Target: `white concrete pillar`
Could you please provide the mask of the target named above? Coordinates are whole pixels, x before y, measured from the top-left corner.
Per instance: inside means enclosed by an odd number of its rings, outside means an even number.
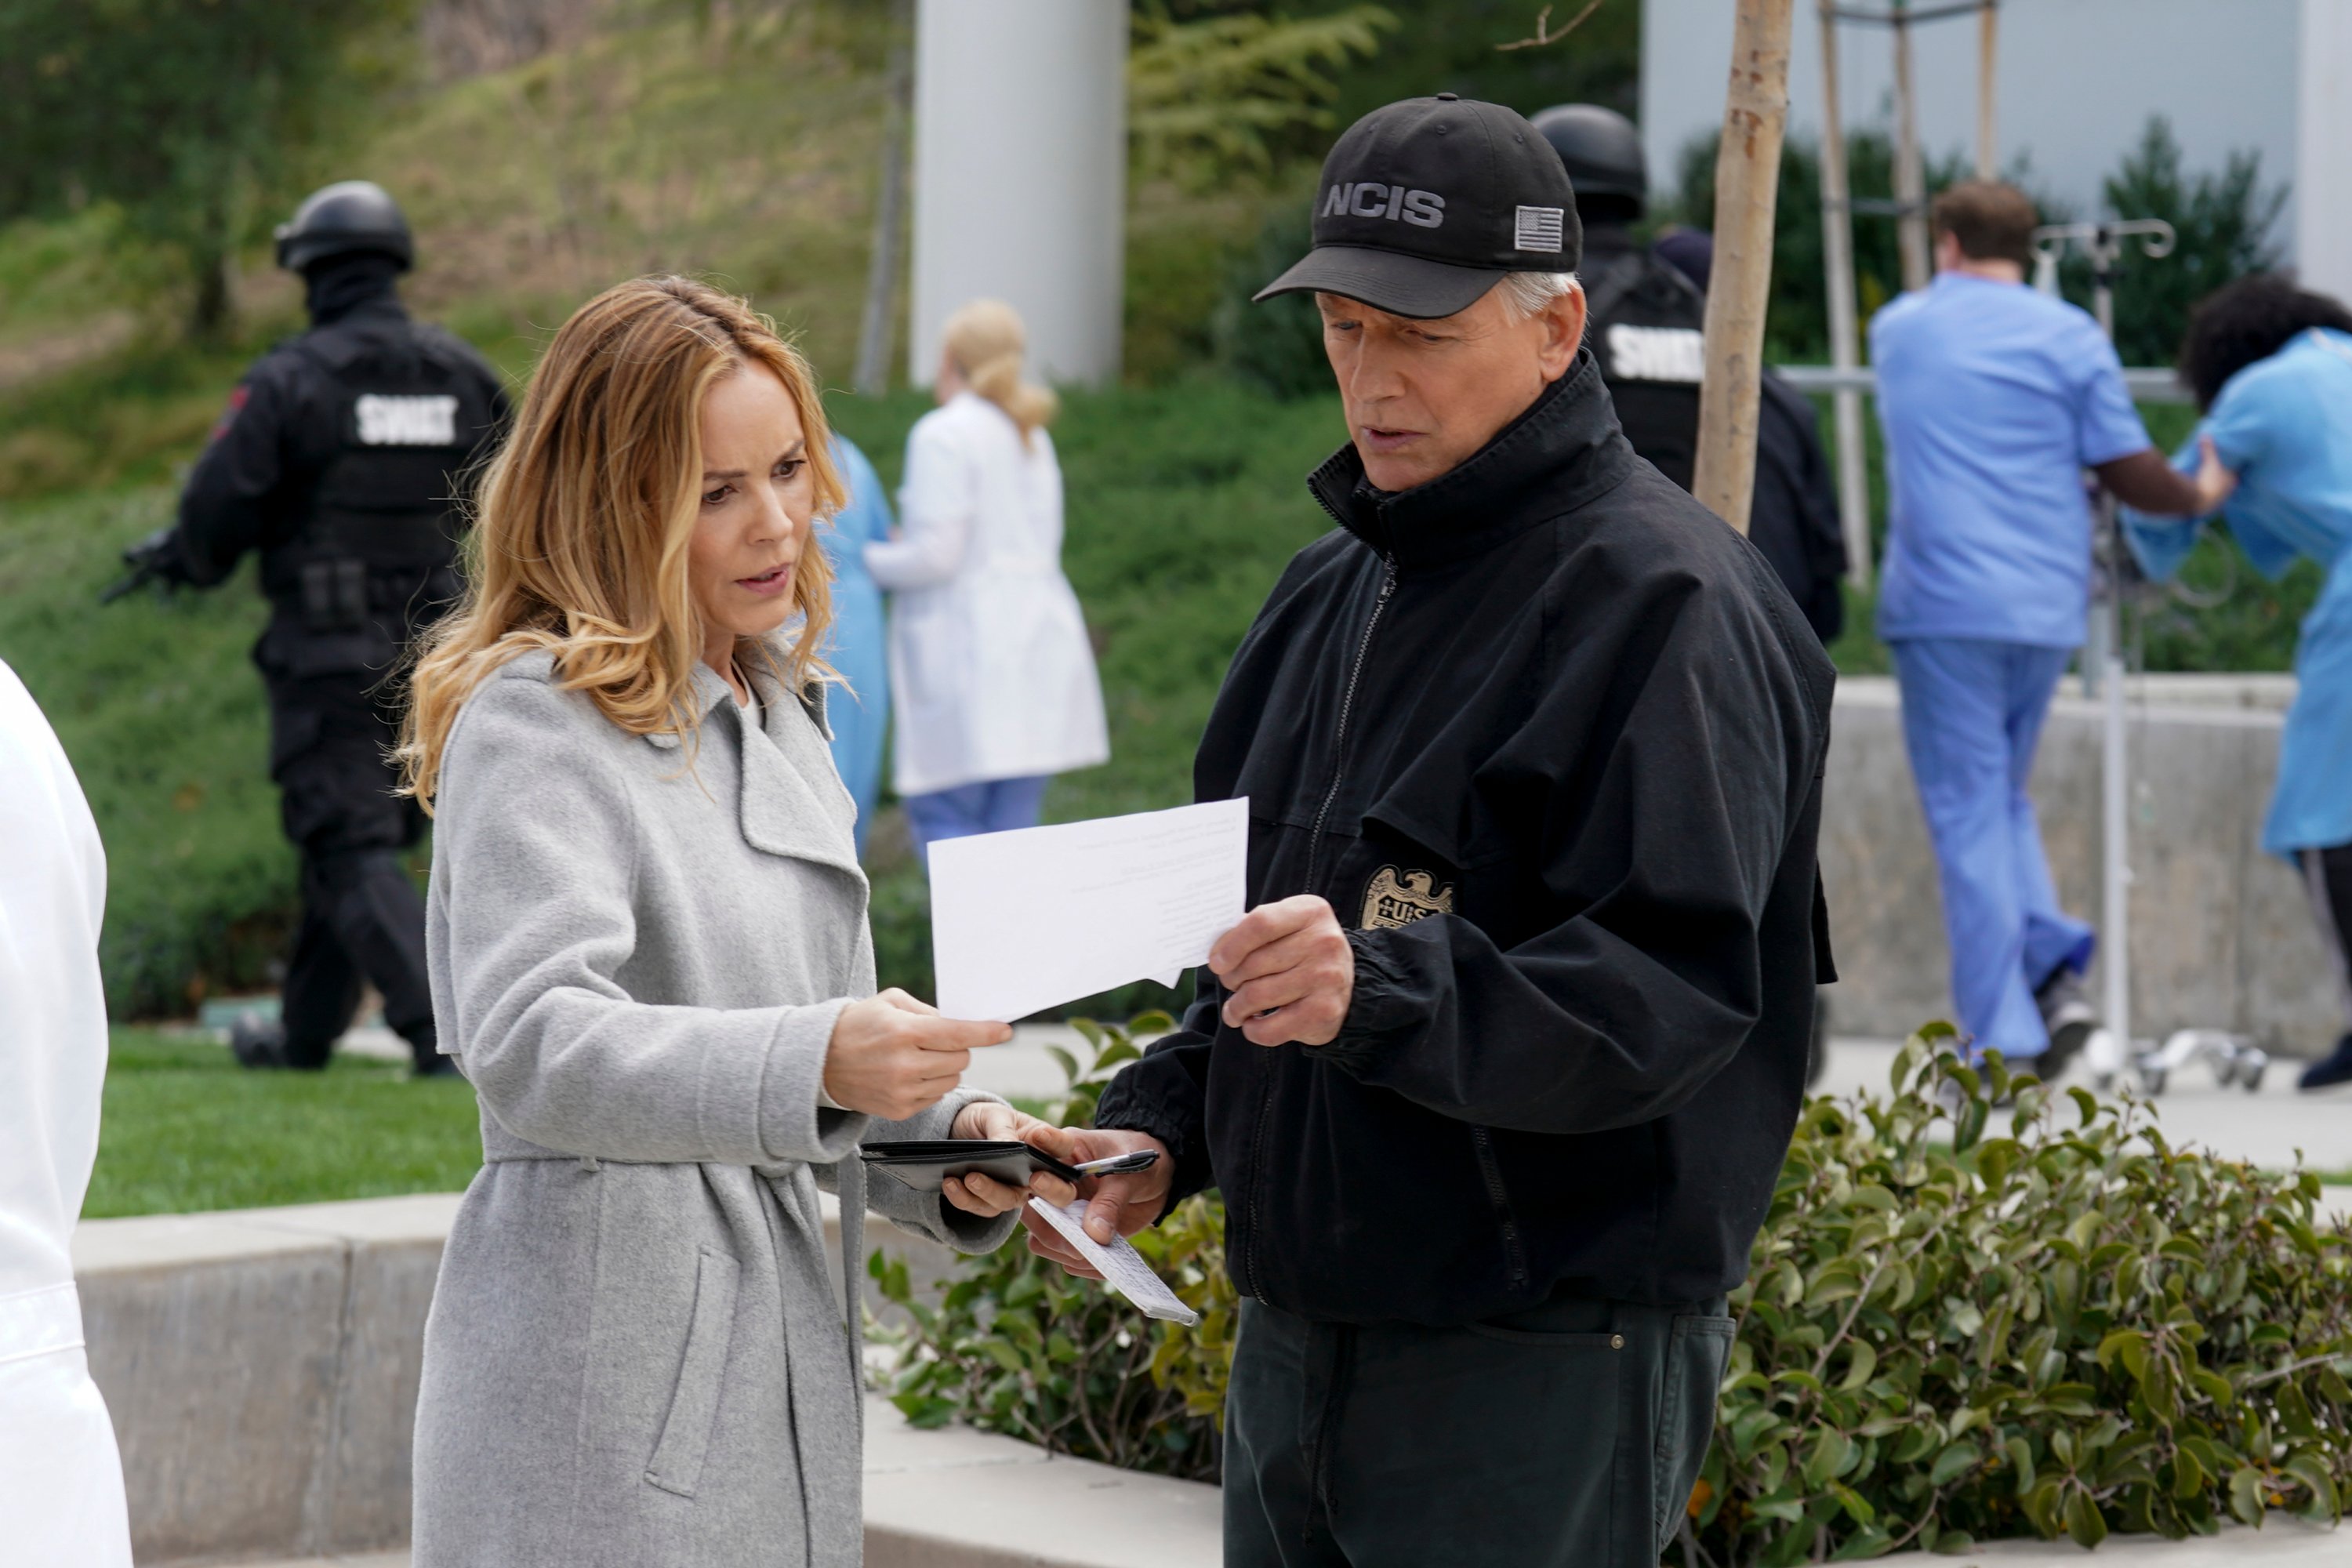
[[[1053,381],[1100,383],[1117,378],[1120,364],[1126,162],[1125,90],[1129,8],[1123,0],[919,0],[917,18],[912,306],[909,375],[919,385],[933,380],[944,321],[959,305],[989,296],[1011,302],[1028,324],[1033,373]]]
[[[2352,303],[2352,0],[2302,0],[2297,116],[2297,152],[2294,183],[2296,268],[2303,286]]]

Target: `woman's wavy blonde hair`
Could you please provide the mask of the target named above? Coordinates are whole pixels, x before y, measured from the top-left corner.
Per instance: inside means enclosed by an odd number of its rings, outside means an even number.
[[[1022,374],[1025,350],[1025,330],[1019,314],[1008,304],[995,300],[978,300],[961,307],[947,321],[941,333],[946,353],[971,389],[1005,412],[1016,424],[1024,446],[1029,444],[1032,432],[1054,420],[1058,411],[1058,398],[1048,387],[1027,381]]]
[[[561,328],[536,368],[508,441],[488,467],[468,544],[467,588],[459,605],[421,638],[399,758],[404,789],[430,809],[446,742],[463,702],[503,665],[529,650],[549,650],[562,689],[585,691],[609,721],[630,733],[694,735],[701,712],[690,697],[704,636],[688,580],[688,548],[698,513],[703,460],[699,439],[703,399],[713,384],[753,363],[774,372],[793,401],[803,430],[819,519],[845,500],[815,379],[803,357],[743,300],[690,279],[666,275],[623,282],[583,305]],[[832,618],[828,563],[813,542],[799,556],[792,587],[800,626],[787,645],[740,641],[736,657],[759,659],[793,691],[831,675],[818,656]]]

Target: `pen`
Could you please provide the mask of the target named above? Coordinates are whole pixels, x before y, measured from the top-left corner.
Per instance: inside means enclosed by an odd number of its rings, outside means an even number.
[[[1129,1173],[1145,1169],[1155,1163],[1159,1156],[1156,1150],[1143,1149],[1076,1164],[1073,1168],[1082,1173],[1096,1175]]]

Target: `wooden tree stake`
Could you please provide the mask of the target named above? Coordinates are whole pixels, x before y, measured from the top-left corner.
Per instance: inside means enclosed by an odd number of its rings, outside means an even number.
[[[1851,195],[1840,89],[1837,0],[1818,0],[1822,61],[1823,99],[1820,158],[1822,214],[1832,363],[1839,371],[1853,371],[1860,363],[1852,234]],[[1873,574],[1862,395],[1856,389],[1842,388],[1833,396],[1841,527],[1849,559],[1847,581],[1866,589]]]
[[[1927,288],[1930,279],[1930,251],[1923,164],[1917,130],[1910,17],[1905,0],[1890,0],[1894,53],[1893,89],[1896,135],[1893,192],[1901,207],[1896,220],[1903,289],[1907,291]]]
[[[1986,0],[1979,16],[1979,65],[1977,166],[1977,178],[1988,181],[1998,179],[1997,103],[1997,80],[1996,77],[1998,19],[1997,0]]]
[[[1761,358],[1770,282],[1778,179],[1788,108],[1787,85],[1793,0],[1738,0],[1731,69],[1716,176],[1715,258],[1706,314],[1706,359],[1694,487],[1696,497],[1744,534],[1748,528],[1756,461]]]

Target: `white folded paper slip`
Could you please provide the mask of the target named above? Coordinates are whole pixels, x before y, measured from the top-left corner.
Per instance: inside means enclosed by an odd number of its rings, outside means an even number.
[[[1236,800],[933,842],[928,848],[938,1006],[950,1017],[1007,1022],[1141,979],[1174,984],[1184,970],[1205,962],[1210,949],[1245,912],[1248,801]]]
[[[1085,1231],[1082,1221],[1088,1205],[1086,1199],[1076,1200],[1066,1209],[1058,1208],[1034,1195],[1029,1205],[1045,1217],[1103,1277],[1104,1280],[1149,1317],[1192,1326],[1200,1322],[1199,1315],[1181,1302],[1152,1269],[1127,1238],[1116,1236],[1108,1247],[1095,1242]]]

